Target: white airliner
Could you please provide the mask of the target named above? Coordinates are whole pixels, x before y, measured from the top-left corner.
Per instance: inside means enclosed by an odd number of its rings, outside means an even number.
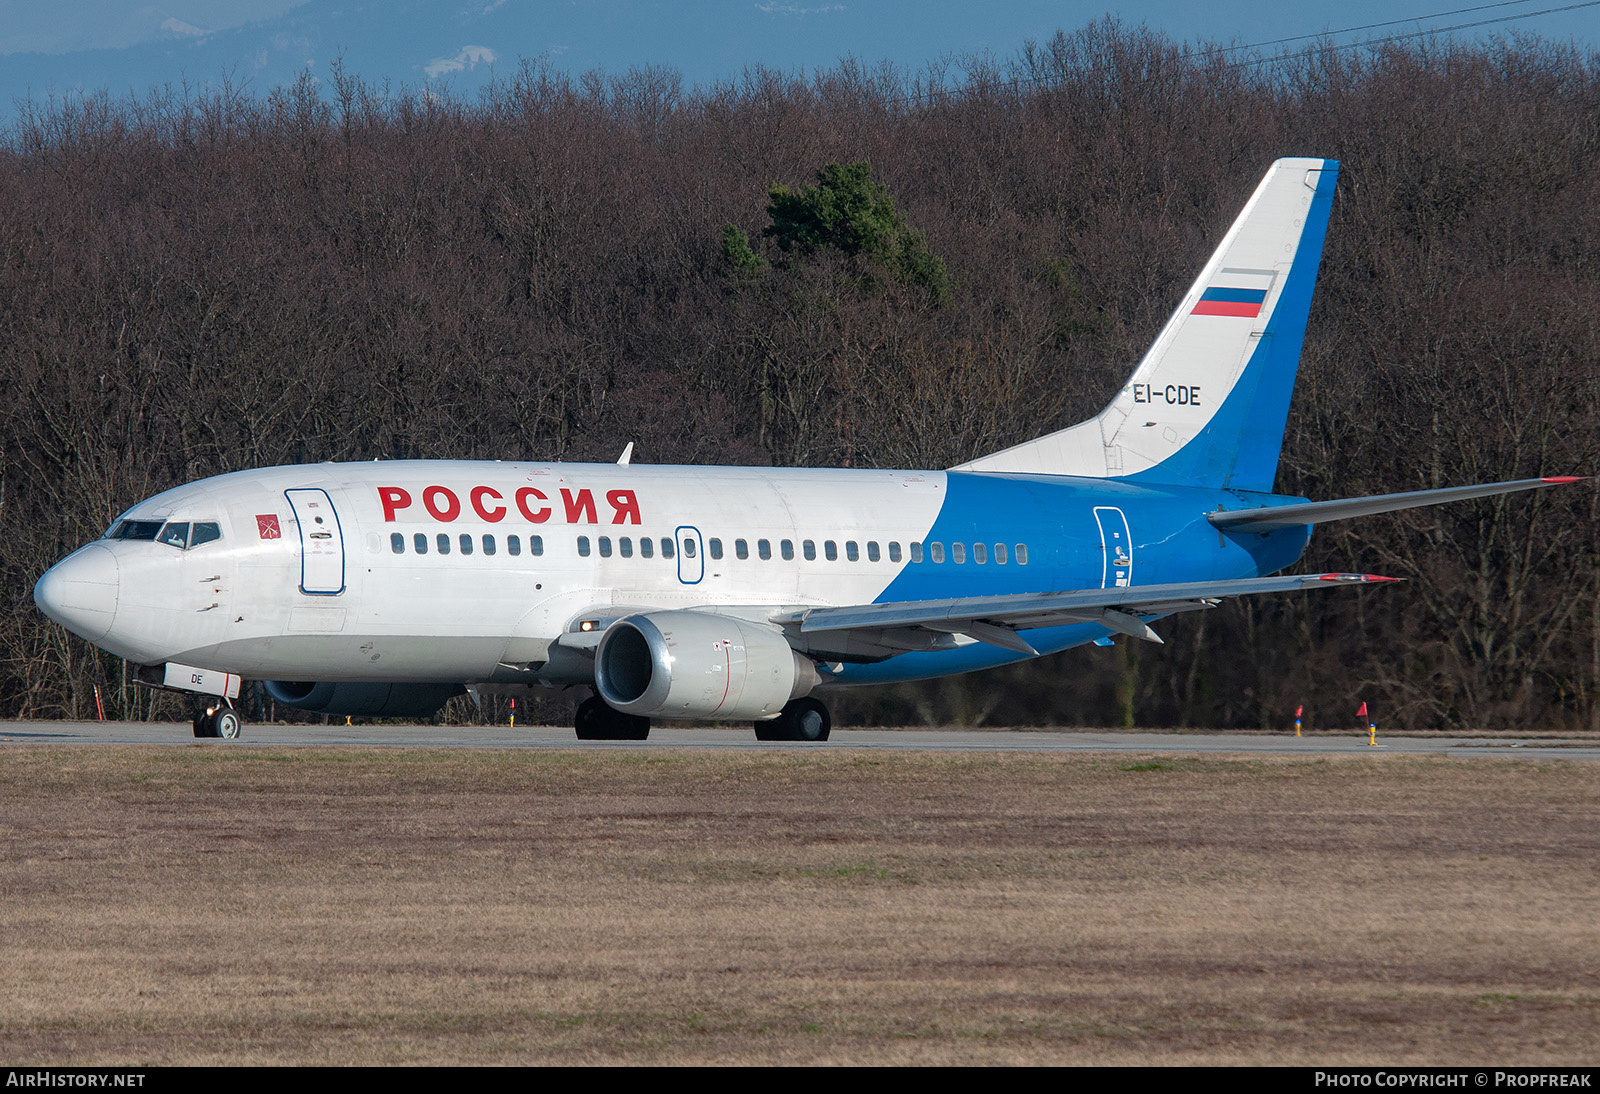
[[[332,715],[429,716],[454,694],[586,685],[596,692],[577,709],[579,738],[644,739],[652,718],[752,721],[761,739],[826,740],[831,717],[814,694],[836,687],[966,672],[1123,635],[1160,642],[1149,622],[1239,596],[1386,581],[1358,573],[1271,576],[1299,559],[1315,523],[1576,480],[1546,478],[1315,503],[1271,493],[1337,173],[1335,161],[1287,158],[1273,165],[1124,387],[1095,419],[944,471],[742,468],[558,463],[418,461],[276,467],[224,475],[181,486],[134,505],[101,538],[61,560],[36,583],[35,602],[53,621],[137,666],[141,682],[202,695],[196,736],[237,736],[240,677],[261,680],[277,703]]]

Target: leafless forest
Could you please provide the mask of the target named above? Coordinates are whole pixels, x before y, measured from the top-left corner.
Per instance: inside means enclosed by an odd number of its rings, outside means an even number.
[[[1284,155],[1334,156],[1343,164],[1277,489],[1322,499],[1600,468],[1600,57],[1533,39],[1470,46],[1433,43],[1255,58],[1186,52],[1158,34],[1105,21],[947,76],[849,64],[806,76],[759,69],[716,87],[688,89],[670,69],[573,78],[529,63],[476,101],[376,87],[338,68],[261,98],[247,88],[77,99],[25,108],[0,148],[0,569],[0,715],[91,715],[98,681],[114,715],[149,716],[118,662],[69,637],[32,609],[30,587],[44,569],[137,500],[187,479],[272,463],[412,457],[610,460],[632,439],[640,461],[942,467],[1093,414],[1118,387],[1271,160]],[[1588,484],[1326,526],[1316,534],[1305,565],[1405,576],[1405,585],[1237,606],[1161,624],[1168,645],[1081,650],[974,677],[846,695],[835,704],[839,721],[1283,726],[1302,702],[1313,726],[1348,725],[1361,698],[1390,726],[1600,728],[1600,491]],[[948,273],[948,292],[863,272],[859,255],[781,250],[764,235],[771,186],[811,184],[825,164],[864,162]],[[754,261],[727,248],[729,224],[750,238]]]

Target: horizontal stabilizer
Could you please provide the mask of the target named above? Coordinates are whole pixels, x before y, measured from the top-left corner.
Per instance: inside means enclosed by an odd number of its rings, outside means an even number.
[[[1235,511],[1219,511],[1209,514],[1208,520],[1220,530],[1265,533],[1284,528],[1309,525],[1417,507],[1421,507],[1582,481],[1581,476],[1559,476],[1354,498],[1266,507]]]

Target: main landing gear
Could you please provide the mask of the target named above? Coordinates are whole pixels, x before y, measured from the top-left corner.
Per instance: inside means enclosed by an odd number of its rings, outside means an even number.
[[[769,721],[756,722],[754,726],[757,739],[764,741],[822,742],[828,740],[831,728],[831,717],[825,705],[815,698],[803,697],[789,701],[777,717]]]
[[[825,705],[816,699],[805,697],[789,701],[775,719],[754,723],[755,735],[760,741],[819,742],[828,741],[831,728],[831,717]],[[579,703],[575,718],[576,737],[581,740],[617,740],[640,741],[648,739],[650,722],[648,717],[624,714],[609,706],[597,695]],[[198,719],[196,733],[200,735]]]
[[[215,738],[236,739],[241,735],[242,721],[235,709],[225,701],[214,700],[197,709],[193,722],[194,736],[198,738]]]
[[[624,714],[609,706],[598,696],[593,696],[578,705],[575,720],[576,737],[581,740],[647,740],[651,721],[647,717]]]

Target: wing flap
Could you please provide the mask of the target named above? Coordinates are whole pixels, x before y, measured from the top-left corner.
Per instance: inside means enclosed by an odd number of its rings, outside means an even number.
[[[1001,596],[964,598],[807,609],[798,615],[799,632],[823,640],[831,633],[902,631],[920,629],[926,632],[965,635],[975,640],[1029,654],[1037,652],[1016,631],[1075,623],[1097,623],[1114,631],[1160,642],[1144,618],[1215,607],[1225,598],[1399,580],[1370,574],[1325,573]]]

